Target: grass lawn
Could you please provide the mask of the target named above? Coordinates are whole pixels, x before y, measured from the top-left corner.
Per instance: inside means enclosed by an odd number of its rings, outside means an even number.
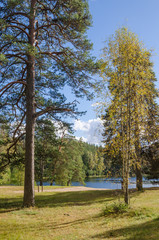
[[[64,192],[50,192],[36,193],[36,207],[27,209],[21,207],[23,194],[17,191],[23,190],[23,187],[0,187],[0,240],[7,240],[73,240],[77,239],[90,240],[88,239],[97,240],[105,239],[114,240],[159,240],[159,188],[146,190],[140,193],[134,192],[131,193],[131,208],[123,213],[111,213],[104,216],[103,210],[112,203],[117,202],[123,199],[119,191],[112,190],[98,191]],[[46,187],[52,189],[55,187]]]

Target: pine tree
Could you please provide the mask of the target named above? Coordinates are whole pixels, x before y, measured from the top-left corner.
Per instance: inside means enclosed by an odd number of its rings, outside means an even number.
[[[90,98],[89,90],[92,84],[90,80],[90,73],[96,72],[97,66],[94,62],[94,60],[90,55],[92,44],[87,40],[86,31],[91,24],[91,18],[88,8],[88,4],[86,0],[51,0],[7,0],[2,0],[0,4],[0,80],[1,87],[0,92],[0,106],[4,113],[12,122],[16,121],[18,124],[13,133],[13,143],[12,148],[25,134],[25,175],[24,198],[24,207],[34,206],[34,139],[35,123],[37,118],[43,115],[49,115],[58,120],[63,116],[77,112],[76,106],[76,102],[70,103],[66,102],[66,98],[59,90],[67,84],[71,88],[73,93],[78,97],[86,96]],[[25,132],[23,127],[22,132],[18,134],[20,128],[25,125]]]

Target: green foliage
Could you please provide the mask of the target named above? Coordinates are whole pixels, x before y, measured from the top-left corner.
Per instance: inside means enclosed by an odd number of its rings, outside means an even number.
[[[77,141],[74,137],[64,134],[61,138],[57,137],[55,133],[56,129],[51,121],[47,119],[42,119],[37,122],[36,134],[35,149],[35,171],[36,181],[39,181],[41,185],[44,181],[48,181],[51,183],[56,182],[56,184],[65,185],[70,185],[72,181],[78,181],[84,184],[85,176],[98,175],[102,175],[105,167],[103,162],[102,149],[93,145],[88,144],[81,141]],[[63,127],[63,132],[65,132],[65,127]]]
[[[84,184],[85,177],[98,175],[102,175],[105,168],[103,157],[102,148],[97,146],[82,142],[83,141],[78,141],[73,137],[65,135],[60,138],[55,135],[57,130],[54,125],[54,124],[51,120],[42,118],[37,121],[35,133],[35,180],[42,185],[45,180],[51,183],[55,181],[56,184],[65,185],[71,185],[71,181],[78,181]],[[16,152],[10,153],[10,164],[6,171],[4,167],[4,173],[1,173],[1,177],[0,184],[4,184],[23,185],[24,173],[24,142],[22,141],[16,145]],[[7,124],[5,129],[3,124],[3,126],[1,129],[0,148],[1,146],[1,160],[4,164],[7,159],[7,154],[6,150],[10,140],[8,136],[9,126],[8,128]],[[63,132],[65,128],[63,125]]]
[[[10,184],[10,181],[11,173],[9,168],[5,169],[5,171],[2,171],[4,172],[0,174],[0,185],[6,185]]]
[[[114,155],[112,155],[111,149],[106,149],[108,150],[104,150],[104,162],[105,168],[104,172],[107,177],[122,177],[122,157],[120,151],[118,154]]]
[[[63,90],[66,85],[71,90],[75,98],[82,97],[91,98],[92,94],[90,90],[93,86],[92,73],[96,73],[98,69],[98,64],[91,55],[92,45],[87,38],[86,31],[91,25],[91,16],[89,12],[88,3],[86,0],[44,1],[1,0],[0,7],[0,47],[1,51],[0,60],[0,93],[0,109],[3,114],[12,125],[12,130],[10,134],[12,142],[6,149],[7,155],[3,156],[0,160],[3,164],[0,168],[4,168],[15,160],[14,162],[24,162],[24,155],[20,149],[17,152],[17,145],[24,137],[26,130],[26,148],[25,161],[26,165],[25,184],[25,196],[31,197],[30,193],[33,194],[32,189],[28,190],[32,184],[34,178],[33,173],[34,157],[31,153],[34,152],[34,127],[35,121],[43,115],[52,119],[65,122],[68,116],[80,115],[77,109],[77,101],[68,102]],[[50,150],[44,147],[41,153],[47,157],[40,156],[40,147],[38,150],[39,161],[41,161],[42,165],[46,164],[52,154]],[[55,147],[53,155],[57,156],[57,148]],[[26,183],[30,181],[30,184]]]
[[[24,184],[24,164],[19,164],[19,165],[12,168],[11,166],[10,184],[9,182],[9,184],[19,186],[23,186]]]
[[[9,166],[5,169],[3,173],[0,174],[0,185],[10,185],[23,186],[24,184],[24,165],[19,163],[20,164],[16,166],[16,164],[13,168],[13,166],[9,167]]]
[[[63,115],[74,114],[76,107],[76,103],[66,103],[66,99],[61,90],[66,84],[71,88],[76,97],[86,96],[91,99],[90,87],[93,86],[93,81],[90,76],[92,73],[97,71],[98,67],[90,53],[92,45],[87,38],[86,31],[91,25],[91,16],[89,12],[88,3],[86,0],[79,0],[55,1],[36,2],[35,7],[35,34],[34,44],[30,44],[29,29],[29,21],[30,17],[33,13],[31,9],[31,1],[11,0],[8,1],[2,0],[1,3],[0,24],[1,22],[0,31],[1,38],[0,45],[1,50],[0,59],[1,87],[7,90],[1,96],[1,105],[6,107],[1,109],[15,114],[15,110],[18,122],[24,114],[22,109],[25,109],[25,100],[26,102],[25,89],[26,85],[22,85],[14,82],[20,81],[26,84],[27,74],[27,66],[28,56],[33,56],[35,59],[35,76],[36,88],[35,94],[37,111],[46,109],[48,106],[53,108],[53,114],[49,111],[43,114],[49,114],[54,118],[60,118],[58,112],[63,113]],[[16,93],[11,95],[8,93],[11,89]],[[18,101],[18,112],[15,108],[17,99]],[[56,113],[55,108],[59,108]],[[47,91],[47,97],[44,95]],[[8,85],[13,82],[15,84]],[[65,112],[63,108],[67,109]]]
[[[90,176],[103,175],[105,167],[106,167],[104,163],[103,152],[103,148],[101,147],[97,147],[97,146],[86,143],[83,143],[83,152],[82,159],[84,164],[86,176],[88,177]]]
[[[81,156],[82,147],[80,142],[71,137],[64,137],[62,143],[60,152],[58,156],[58,161],[56,165],[54,178],[55,182],[60,184],[61,185],[70,185],[72,181],[78,181],[82,183],[84,183],[85,175],[83,163]]]
[[[107,204],[104,210],[104,215],[107,216],[111,215],[112,214],[122,214],[128,211],[129,208],[127,204],[123,203],[124,202],[116,201],[118,202],[114,202],[110,204]]]
[[[143,148],[142,155],[143,160],[144,164],[143,170],[146,175],[147,178],[152,179],[158,179],[159,177],[159,154],[158,150],[159,148],[159,144],[158,142],[154,142],[147,146],[148,147]]]

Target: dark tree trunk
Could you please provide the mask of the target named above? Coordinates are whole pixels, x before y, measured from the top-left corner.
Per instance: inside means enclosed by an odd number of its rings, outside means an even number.
[[[43,193],[43,178],[44,166],[43,161],[41,158],[40,165],[40,170],[41,168],[40,177],[40,182],[41,190]]]
[[[28,83],[26,91],[26,105],[27,110],[26,117],[26,135],[25,154],[25,175],[24,194],[24,205],[25,207],[34,206],[34,131],[35,127],[34,110],[34,95],[33,84],[34,86],[33,79],[33,66],[30,66],[30,68],[28,66],[28,77],[27,81]]]
[[[141,191],[143,188],[142,174],[141,167],[142,163],[141,162],[141,153],[139,145],[139,143],[138,138],[135,145],[136,156],[137,156],[135,169],[136,177],[136,187],[138,191]]]
[[[127,119],[126,126],[127,134],[126,132],[127,137],[126,146],[126,151],[125,168],[125,172],[124,193],[124,200],[126,204],[129,204],[130,201],[129,196],[129,169],[130,153],[130,149],[131,129],[131,90],[130,92],[131,81],[129,75],[129,70],[128,73],[128,84],[127,101]]]
[[[129,204],[129,188],[128,190],[129,184],[129,153],[127,153],[127,157],[125,163],[125,178],[123,187],[124,189],[123,188],[124,192],[124,200],[126,204]]]
[[[126,204],[129,204],[129,192],[128,185],[128,181],[126,181],[126,182],[125,186],[126,184],[125,189],[124,196],[124,200]]]
[[[44,180],[40,179],[40,186],[43,186],[43,181]]]
[[[134,105],[135,115],[135,147],[136,163],[135,167],[136,179],[136,187],[138,191],[141,191],[143,189],[142,174],[141,168],[142,168],[141,156],[141,152],[140,137],[140,122],[138,116],[139,109],[138,108],[138,104],[137,102],[136,91],[134,95],[135,97]]]
[[[136,164],[136,187],[138,191],[142,191],[143,187],[142,174],[141,170],[141,166],[137,166]]]
[[[35,120],[35,116],[34,118],[35,110],[35,59],[34,54],[32,54],[28,53],[27,75],[26,99],[26,130],[25,151],[25,172],[24,193],[24,199],[23,203],[24,207],[27,207],[34,206],[35,202],[34,197],[34,140]],[[34,8],[35,6],[36,0],[32,0],[31,3],[30,19],[29,32],[30,40],[29,38],[29,43],[33,48],[35,45],[35,12]]]
[[[69,179],[67,182],[67,186],[70,186],[71,182]]]

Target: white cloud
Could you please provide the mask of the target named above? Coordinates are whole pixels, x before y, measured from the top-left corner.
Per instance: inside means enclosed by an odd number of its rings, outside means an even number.
[[[96,102],[91,104],[92,107],[98,107],[101,106],[99,107],[104,106],[107,104],[105,102],[99,101],[101,102]]]
[[[84,142],[88,142],[87,138],[83,137],[76,137],[78,136],[74,137],[78,140],[82,140]]]
[[[76,120],[75,119],[74,128],[77,132],[77,130],[83,131],[87,131],[85,132],[89,131],[90,126],[89,122],[90,120],[87,122],[85,122],[80,120]]]
[[[102,144],[102,140],[103,124],[101,119],[99,118],[95,119],[92,119],[87,121],[75,120],[74,126],[74,130],[82,132],[81,133],[83,138],[89,143],[93,144],[100,145]]]
[[[59,121],[54,121],[53,119],[52,123],[53,122],[55,129],[55,133],[58,138],[60,138],[68,134],[68,128],[66,127],[64,127],[63,123]]]

